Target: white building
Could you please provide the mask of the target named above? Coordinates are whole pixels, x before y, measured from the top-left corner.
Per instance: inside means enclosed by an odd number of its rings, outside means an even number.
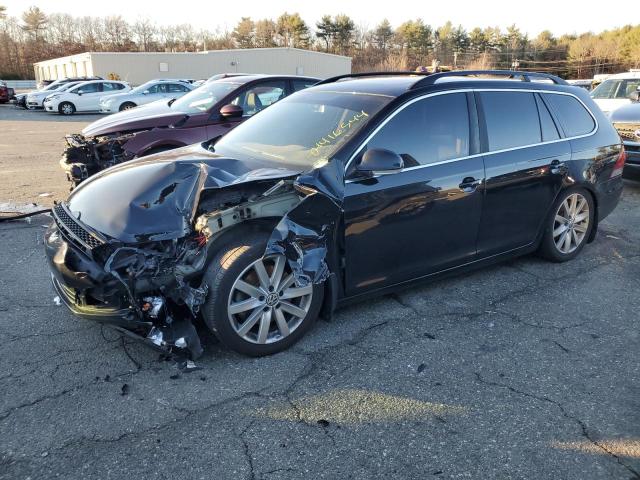
[[[35,76],[37,81],[79,76],[100,76],[104,78],[115,77],[135,85],[141,84],[153,78],[174,78],[205,79],[215,74],[237,72],[250,73],[301,75],[322,78],[351,73],[351,58],[343,56],[294,48],[256,48],[254,49],[237,49],[195,52],[168,53],[162,52],[91,52],[43,61],[34,64]]]

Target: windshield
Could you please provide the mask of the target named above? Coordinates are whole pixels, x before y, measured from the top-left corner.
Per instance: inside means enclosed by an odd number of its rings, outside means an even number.
[[[306,167],[317,167],[326,162],[342,145],[356,134],[379,111],[394,98],[390,96],[329,91],[302,91],[284,99],[264,110],[227,134],[210,148],[217,153],[241,159],[249,157],[255,159]]]
[[[627,99],[629,95],[637,90],[640,86],[640,78],[635,79],[608,79],[603,82],[591,92],[591,97],[595,99]]]
[[[178,110],[185,113],[199,113],[207,111],[215,104],[228,94],[238,88],[243,83],[221,82],[206,83],[176,100],[171,104],[171,108]]]

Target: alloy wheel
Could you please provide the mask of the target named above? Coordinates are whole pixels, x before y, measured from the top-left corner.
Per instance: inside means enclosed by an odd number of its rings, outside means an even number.
[[[589,204],[586,198],[579,193],[573,193],[566,198],[559,206],[555,216],[553,229],[553,240],[558,251],[564,254],[569,254],[576,250],[583,242],[588,230],[590,218]]]
[[[313,284],[299,287],[285,257],[281,255],[275,255],[257,260],[244,269],[232,286],[229,296],[227,309],[229,321],[237,334],[246,341],[258,344],[269,344],[279,341],[293,333],[302,323],[309,311],[313,294]]]
[[[69,115],[73,113],[73,107],[69,104],[63,104],[62,109],[62,113],[66,115]]]

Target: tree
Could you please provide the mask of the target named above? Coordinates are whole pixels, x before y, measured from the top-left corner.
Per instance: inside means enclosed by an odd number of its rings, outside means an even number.
[[[396,31],[396,36],[402,48],[406,48],[410,54],[426,55],[432,46],[432,30],[429,25],[425,25],[421,19],[407,21],[400,25]]]
[[[319,22],[316,23],[316,37],[322,39],[325,43],[325,52],[329,52],[333,40],[336,33],[336,27],[330,15],[324,15]]]
[[[149,51],[153,43],[154,37],[156,35],[157,29],[153,23],[147,18],[140,19],[134,23],[132,30],[140,51],[144,52]]]
[[[32,35],[34,40],[38,42],[40,30],[44,30],[47,23],[47,17],[44,12],[37,7],[33,6],[22,14],[23,25],[22,29]]]
[[[302,48],[308,46],[309,38],[309,29],[298,13],[290,14],[286,12],[276,20],[276,30],[277,34],[280,39],[280,46]]]
[[[239,48],[251,48],[255,46],[255,24],[250,17],[242,17],[232,33],[233,38],[235,39],[236,43]]]
[[[469,43],[470,49],[476,53],[481,53],[487,51],[489,42],[484,31],[480,28],[476,27],[470,32],[469,37]]]
[[[334,20],[335,36],[335,43],[339,53],[343,55],[347,53],[352,43],[355,30],[355,25],[352,19],[346,15],[337,15]]]
[[[394,33],[392,27],[390,23],[387,19],[383,19],[383,20],[374,30],[372,36],[374,42],[378,48],[385,52],[393,37]]]
[[[255,43],[257,47],[263,48],[274,47],[277,45],[275,41],[276,33],[277,29],[276,25],[274,21],[269,19],[264,19],[256,22],[255,29]]]

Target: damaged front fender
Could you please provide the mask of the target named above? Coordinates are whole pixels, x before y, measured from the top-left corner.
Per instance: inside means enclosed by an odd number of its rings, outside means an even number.
[[[92,271],[100,270],[119,285],[119,294],[130,306],[127,315],[135,326],[147,325],[145,339],[162,348],[188,351],[190,358],[197,358],[203,351],[193,322],[206,298],[208,287],[201,280],[208,261],[219,246],[216,239],[234,226],[252,220],[267,218],[277,222],[263,255],[281,254],[285,256],[299,285],[320,284],[339,269],[338,227],[341,221],[344,183],[340,162],[331,162],[308,173],[222,157],[198,147],[183,149],[182,154],[130,162],[94,176],[73,192],[64,208],[66,217],[53,213],[61,235],[66,236],[66,248],[75,248],[74,237],[83,228],[100,233],[100,239],[83,239],[84,253],[93,259]],[[98,296],[92,298],[92,288],[100,281],[97,277],[78,293],[98,305],[109,300]],[[94,273],[78,272],[90,276]]]

